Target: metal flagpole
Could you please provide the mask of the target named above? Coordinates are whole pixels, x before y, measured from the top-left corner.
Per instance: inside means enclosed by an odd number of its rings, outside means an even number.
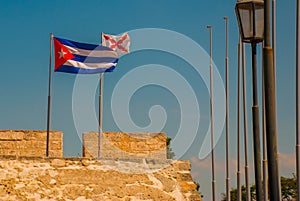
[[[264,197],[264,201],[268,201],[268,176],[267,163],[266,148],[267,150],[266,143],[266,133],[265,116],[265,103],[264,84],[265,86],[264,79],[264,71],[262,68],[262,126],[263,144],[263,181]],[[262,59],[262,64],[263,62],[263,57]],[[263,50],[263,45],[262,48]]]
[[[244,139],[245,157],[245,174],[246,192],[246,201],[251,201],[250,187],[249,182],[249,174],[248,155],[248,137],[247,118],[247,112],[246,108],[247,104],[246,95],[246,68],[245,49],[245,45],[242,41],[242,73],[243,91],[243,106],[244,132]]]
[[[50,33],[50,49],[49,66],[49,73],[48,90],[48,96],[47,113],[47,127],[46,144],[46,157],[50,156],[49,155],[49,147],[50,129],[50,113],[51,95],[51,90],[52,72],[52,43],[53,35],[54,34]]]
[[[272,0],[272,37],[273,59],[274,71],[275,77],[274,75],[275,81],[275,90],[276,88],[276,0]]]
[[[226,23],[226,51],[225,66],[226,88],[226,195],[227,201],[230,201],[230,186],[229,167],[229,96],[228,92],[229,88],[228,71],[228,17],[226,16],[225,15],[224,19]]]
[[[274,74],[274,78],[275,82],[274,84],[275,88],[275,98],[276,96],[276,37],[277,39],[276,32],[276,14],[276,0],[272,0],[272,39],[273,57]],[[281,181],[279,178],[279,192],[280,190],[279,196],[280,201],[281,199]],[[275,100],[275,105],[277,105],[276,102],[276,97]],[[278,155],[278,159],[279,161],[279,157]],[[280,175],[279,173],[278,171],[278,175]],[[279,172],[279,167],[278,170]]]
[[[297,184],[297,188],[298,196],[297,200],[300,201],[300,113],[299,109],[300,103],[300,84],[299,80],[300,74],[300,66],[299,62],[300,56],[300,4],[299,0],[297,0],[297,9],[296,28],[296,166]]]
[[[208,29],[210,29],[210,108],[211,126],[211,150],[212,168],[212,193],[213,201],[216,201],[216,185],[215,176],[214,157],[214,135],[213,131],[214,127],[213,116],[213,85],[212,87],[213,81],[213,77],[212,58],[212,26],[207,26]]]
[[[242,200],[241,187],[241,180],[240,163],[240,54],[241,46],[240,42],[241,40],[239,37],[238,48],[238,77],[237,94],[237,201],[241,201]]]
[[[270,200],[275,201],[279,201],[281,196],[280,197],[279,180],[280,180],[279,173],[278,161],[277,138],[277,119],[276,106],[275,81],[274,77],[275,75],[274,71],[273,58],[273,50],[271,46],[270,47],[271,42],[270,37],[270,9],[271,5],[270,0],[265,0],[264,3],[264,46],[263,50],[264,64],[263,70],[264,68],[265,94],[265,102],[266,124],[267,148],[268,168],[269,178],[270,196]]]
[[[99,109],[98,116],[99,114],[98,121],[99,125],[98,126],[98,141],[97,146],[98,154],[97,158],[100,159],[100,140],[102,132],[102,124],[103,116],[102,118],[103,108],[103,85],[104,73],[100,73],[99,80]],[[103,31],[101,34],[101,44],[102,46]]]
[[[103,89],[103,85],[104,73],[100,73],[99,88],[99,122],[98,139],[98,160],[100,157],[100,139],[102,132],[102,123],[103,117],[102,119],[103,107],[103,93],[102,95]]]
[[[265,123],[266,119],[265,114],[265,93],[264,84],[265,86],[264,79],[264,71],[262,68],[262,117],[262,121],[263,127],[262,125],[263,139],[263,181],[264,197],[264,201],[268,201],[268,172],[267,168],[268,164],[266,153],[267,146],[266,141],[266,127]],[[275,84],[276,86],[276,0],[272,0],[272,37],[273,55],[273,59]],[[263,50],[263,45],[262,47],[262,52]],[[280,182],[279,185],[280,187]]]

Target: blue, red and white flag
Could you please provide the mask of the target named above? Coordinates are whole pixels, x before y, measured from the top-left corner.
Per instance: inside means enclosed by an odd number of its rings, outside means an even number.
[[[102,33],[102,46],[105,46],[110,48],[116,51],[120,56],[124,54],[128,54],[129,52],[130,42],[130,38],[128,34],[129,33],[124,33],[121,35],[116,36]]]
[[[112,72],[116,66],[118,62],[118,56],[117,52],[107,47],[99,45],[81,43],[73,41],[55,37],[53,37],[54,43],[55,61],[55,65],[54,70],[57,72],[62,72],[80,74],[90,74],[108,72]]]

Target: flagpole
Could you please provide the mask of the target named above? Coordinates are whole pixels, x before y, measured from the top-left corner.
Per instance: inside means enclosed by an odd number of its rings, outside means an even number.
[[[273,57],[274,75],[274,80],[275,80],[274,84],[275,88],[275,105],[277,105],[276,102],[276,68],[276,51],[277,47],[276,42],[276,37],[277,39],[276,32],[277,23],[276,16],[277,15],[276,8],[276,0],[272,0],[272,39]],[[281,179],[279,179],[279,197],[280,201],[282,199],[281,190]],[[278,168],[278,175],[280,175],[280,168]],[[280,159],[278,154],[278,156],[278,162]]]
[[[228,92],[229,88],[228,71],[228,17],[226,16],[225,15],[224,19],[226,23],[226,51],[225,66],[226,88],[226,195],[227,201],[230,201],[230,186],[229,167],[229,96]]]
[[[241,180],[240,163],[240,58],[241,46],[240,42],[241,40],[239,37],[238,48],[238,74],[237,97],[237,201],[241,201],[242,200],[241,187]]]
[[[50,156],[49,155],[49,147],[50,129],[50,113],[51,95],[51,90],[52,72],[52,43],[53,35],[54,34],[50,33],[50,48],[49,65],[49,72],[48,89],[48,95],[47,112],[47,127],[46,144],[46,157]]]
[[[267,163],[266,148],[267,150],[266,143],[266,127],[265,120],[266,122],[265,109],[265,95],[264,84],[265,86],[264,79],[264,71],[262,68],[262,125],[263,143],[263,181],[264,197],[264,201],[268,201],[268,176]],[[263,64],[264,61],[262,61]],[[262,48],[263,50],[263,45]],[[263,58],[261,59],[263,60]]]
[[[242,41],[242,73],[243,91],[243,110],[244,128],[244,139],[245,157],[245,174],[246,192],[246,201],[251,201],[250,187],[249,182],[249,174],[248,155],[248,137],[247,118],[247,111],[246,107],[247,105],[246,86],[246,68],[245,49],[245,45]]]
[[[276,0],[272,0],[272,37],[273,59],[274,70],[275,76],[274,75],[275,79],[275,90],[276,88]]]
[[[99,90],[99,122],[98,139],[98,159],[100,159],[100,140],[102,132],[102,125],[103,115],[102,117],[103,111],[103,85],[104,73],[100,73]]]
[[[97,145],[98,154],[97,158],[100,159],[100,140],[102,132],[102,122],[103,118],[102,114],[103,110],[103,93],[102,95],[103,89],[103,85],[104,73],[100,73],[99,88],[99,115],[98,124],[99,122],[98,129],[98,147]],[[103,31],[101,34],[101,44],[102,46]]]
[[[300,201],[300,112],[299,108],[300,104],[300,84],[299,80],[300,76],[300,65],[299,61],[300,57],[300,4],[299,0],[297,0],[297,4],[296,25],[296,166],[297,184],[297,188],[298,196],[297,200]]]
[[[214,132],[213,111],[213,85],[212,87],[213,81],[213,77],[212,58],[212,26],[207,26],[208,29],[210,29],[210,108],[211,126],[211,150],[212,168],[212,195],[213,199],[211,200],[215,201],[216,199],[216,183],[215,179],[214,154]]]

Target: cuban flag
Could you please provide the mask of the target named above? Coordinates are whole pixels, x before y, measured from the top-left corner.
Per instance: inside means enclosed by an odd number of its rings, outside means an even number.
[[[130,42],[130,38],[128,34],[129,33],[124,33],[120,35],[114,36],[116,35],[111,35],[102,33],[102,46],[105,46],[110,48],[117,52],[119,56],[130,53],[129,52]]]
[[[57,72],[61,72],[79,74],[90,74],[108,72],[112,72],[116,66],[118,62],[118,56],[117,52],[107,47],[99,45],[81,43],[73,41],[55,37],[53,37],[54,45],[55,59],[55,63],[54,70]]]

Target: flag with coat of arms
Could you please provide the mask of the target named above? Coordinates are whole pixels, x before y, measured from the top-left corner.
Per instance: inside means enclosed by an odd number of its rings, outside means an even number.
[[[102,33],[102,46],[106,46],[106,47],[110,48],[118,53],[119,56],[130,53],[129,52],[130,42],[130,38],[128,34],[129,33],[125,33],[118,35],[113,35]]]

